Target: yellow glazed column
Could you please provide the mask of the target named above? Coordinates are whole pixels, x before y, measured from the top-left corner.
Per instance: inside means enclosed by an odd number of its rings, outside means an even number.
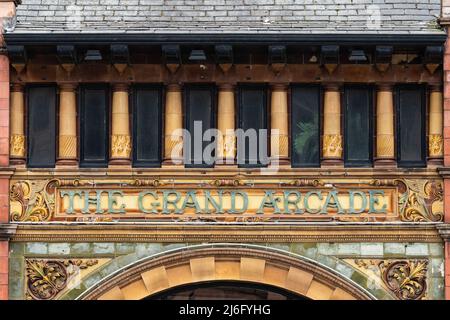
[[[10,158],[12,164],[25,164],[25,143],[24,120],[24,97],[23,86],[20,84],[13,84],[11,88],[10,101],[11,105],[10,142]]]
[[[236,151],[236,138],[234,133],[235,127],[235,99],[233,86],[228,84],[219,85],[218,102],[218,129],[220,134],[218,138],[217,151],[217,164],[233,164],[235,159]]]
[[[394,109],[393,90],[391,85],[384,85],[383,86],[379,86],[377,94],[377,115],[376,119],[377,123],[377,129],[376,138],[377,136],[376,153],[375,166],[395,166],[395,147],[394,124]]]
[[[281,163],[285,164],[289,163],[289,150],[288,127],[288,94],[286,85],[279,84],[272,86],[271,95],[271,130],[278,130],[278,133],[271,133],[271,156],[272,162]]]
[[[77,119],[76,96],[76,84],[59,84],[60,94],[59,117],[59,139],[58,158],[57,165],[77,165]]]
[[[341,104],[340,91],[338,86],[326,86],[324,100],[324,117],[323,140],[323,165],[342,165],[342,152],[343,150],[342,145],[341,122]]]
[[[436,162],[441,163],[443,159],[443,95],[440,87],[436,86],[432,86],[430,90],[430,96],[429,131],[429,156],[431,162]]]
[[[111,159],[110,164],[130,164],[131,148],[131,140],[129,124],[129,117],[128,86],[125,84],[117,84],[113,86],[112,109],[112,125],[111,148]]]
[[[165,110],[165,139],[164,160],[164,164],[181,164],[183,155],[183,137],[181,129],[183,128],[182,103],[182,97],[181,86],[176,84],[172,84],[167,86]]]

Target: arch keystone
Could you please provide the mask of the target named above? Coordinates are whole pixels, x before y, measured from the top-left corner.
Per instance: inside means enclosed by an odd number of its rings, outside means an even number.
[[[216,264],[216,279],[221,280],[239,279],[240,277],[240,262],[238,261],[216,261],[215,266]]]

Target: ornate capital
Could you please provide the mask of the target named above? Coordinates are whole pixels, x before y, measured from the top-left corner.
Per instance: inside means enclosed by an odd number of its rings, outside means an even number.
[[[21,158],[25,157],[25,136],[20,134],[15,134],[10,136],[10,156],[14,158]]]
[[[438,134],[430,134],[429,137],[429,153],[430,157],[442,157],[443,155],[443,139],[442,135]]]
[[[112,158],[128,158],[130,157],[131,149],[131,137],[127,135],[112,135],[112,144],[111,149],[112,153],[111,154]]]
[[[323,156],[326,158],[341,158],[342,156],[342,136],[340,135],[324,135],[323,138]]]

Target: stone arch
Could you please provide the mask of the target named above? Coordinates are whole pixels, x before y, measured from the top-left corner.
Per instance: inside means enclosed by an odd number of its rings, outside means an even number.
[[[249,245],[217,244],[215,245],[202,245],[179,249],[142,259],[113,273],[84,292],[78,299],[89,300],[133,300],[142,299],[157,293],[188,284],[216,281],[242,281],[266,285],[274,286],[311,299],[330,300],[360,300],[375,299],[372,295],[352,281],[342,276],[333,270],[307,258],[292,254],[287,254],[279,250]]]

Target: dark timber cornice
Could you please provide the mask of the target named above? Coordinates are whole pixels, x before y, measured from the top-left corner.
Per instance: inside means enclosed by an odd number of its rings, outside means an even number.
[[[211,45],[218,44],[247,45],[263,45],[274,44],[297,45],[318,45],[329,44],[352,45],[442,45],[445,41],[447,36],[443,33],[429,34],[340,34],[333,33],[323,34],[302,34],[274,32],[275,33],[215,33],[203,34],[191,33],[185,34],[181,33],[169,34],[123,33],[119,34],[111,33],[9,33],[4,35],[5,40],[8,45],[53,45],[62,43],[79,44],[104,44],[119,43],[137,45],[183,44],[200,44]]]

